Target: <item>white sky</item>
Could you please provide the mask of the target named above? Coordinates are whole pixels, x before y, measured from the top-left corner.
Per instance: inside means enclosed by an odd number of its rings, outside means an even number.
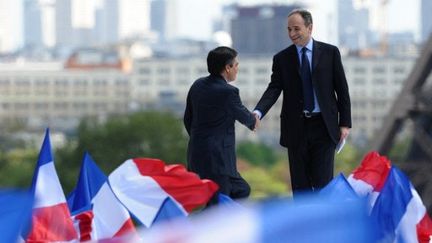
[[[235,2],[245,4],[270,3],[294,3],[296,0],[275,0],[271,1],[267,0],[242,0],[238,1],[230,0],[179,0],[178,5],[179,9],[178,18],[179,16],[178,31],[179,35],[186,36],[198,39],[207,39],[211,34],[212,19],[218,18],[221,14],[221,5]],[[420,19],[419,12],[420,5],[419,0],[388,0],[387,11],[387,32],[413,31],[418,39],[420,29],[419,22]],[[316,12],[311,10],[314,16],[314,36],[324,41],[330,41],[328,39],[332,32],[332,27],[327,24],[329,16],[335,16],[335,10],[334,6],[335,0],[305,0],[296,2],[308,3],[315,6]],[[370,13],[371,17],[371,25],[376,28],[384,12],[381,9],[379,4],[381,0],[356,0],[372,5]]]

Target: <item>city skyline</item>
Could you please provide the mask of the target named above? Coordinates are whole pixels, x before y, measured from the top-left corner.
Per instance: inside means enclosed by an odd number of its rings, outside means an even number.
[[[196,0],[173,0],[177,2],[177,26],[176,33],[177,37],[201,40],[210,40],[212,37],[212,28],[214,22],[222,17],[222,7],[229,4],[236,3],[244,5],[269,4],[285,4],[302,3],[308,5],[314,16],[315,23],[314,28],[314,37],[321,40],[337,44],[337,32],[335,32],[336,26],[334,19],[336,19],[336,0],[317,1],[309,0],[298,1],[290,0],[274,0],[270,2],[262,0],[243,0],[239,1],[227,0],[204,1]],[[412,32],[417,42],[420,37],[420,4],[419,0],[411,1],[408,5],[402,0],[389,0],[386,10],[387,20],[385,20],[385,28],[388,33],[401,32]],[[23,0],[18,4],[14,5],[12,12],[10,7],[3,7],[3,15],[0,19],[7,27],[2,31],[9,33],[7,41],[8,45],[15,45],[17,49],[23,46],[23,39],[26,34],[22,26],[24,15],[20,16],[10,16],[11,14],[16,15],[23,12]],[[352,0],[358,4],[363,4],[370,5],[370,23],[372,30],[376,30],[380,28],[382,18],[378,17],[383,15],[383,11],[380,7],[378,1],[368,0]],[[0,6],[6,6],[6,0],[0,0]],[[400,18],[402,13],[407,16],[415,16],[410,18]],[[100,4],[100,0],[94,0],[95,6]],[[55,2],[52,0],[47,0],[41,2]],[[51,16],[51,20],[56,19]],[[82,11],[86,12],[86,8]]]
[[[323,1],[305,0],[301,1],[293,0],[274,0],[270,1],[262,0],[242,0],[238,1],[232,0],[215,0],[210,2],[206,2],[198,0],[182,0],[179,6],[179,28],[178,33],[183,36],[188,37],[192,37],[198,39],[205,39],[211,37],[211,26],[212,20],[222,17],[221,9],[223,5],[237,3],[246,5],[265,4],[286,4],[303,3],[311,6],[315,21],[315,26],[314,35],[324,41],[336,42],[331,37],[332,29],[328,24],[328,16],[332,14],[332,18],[336,18],[336,0],[327,0]],[[420,36],[420,0],[412,0],[407,6],[406,1],[400,0],[389,0],[387,7],[388,26],[387,29],[388,33],[404,32],[408,31],[412,31],[417,41]],[[371,17],[371,27],[376,29],[379,28],[380,16],[381,11],[378,1],[370,0],[352,0],[358,5],[362,3],[366,5],[370,5]],[[401,18],[402,12],[409,16],[416,16],[413,18]],[[194,14],[190,14],[191,5],[194,7]],[[196,28],[190,28],[192,24]]]

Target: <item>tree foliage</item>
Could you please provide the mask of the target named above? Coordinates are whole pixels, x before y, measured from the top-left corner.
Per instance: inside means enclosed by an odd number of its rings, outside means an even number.
[[[275,164],[277,160],[277,157],[273,148],[261,143],[243,142],[237,146],[237,155],[238,157],[247,161],[251,164],[257,166],[265,167],[269,167]]]
[[[101,122],[95,119],[86,119],[82,120],[77,130],[75,137],[71,137],[68,145],[63,148],[56,151],[59,175],[63,180],[65,187],[69,189],[75,183],[82,158],[85,152],[89,152],[97,164],[107,175],[122,163],[128,159],[140,157],[148,157],[161,159],[167,163],[185,163],[187,142],[182,123],[177,117],[170,113],[166,113],[153,111],[146,111],[123,116],[111,117],[104,122]]]

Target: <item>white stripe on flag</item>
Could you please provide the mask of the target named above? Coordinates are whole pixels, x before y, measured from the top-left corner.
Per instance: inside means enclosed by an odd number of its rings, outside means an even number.
[[[158,183],[150,177],[141,175],[133,160],[129,159],[109,175],[109,182],[113,191],[126,208],[140,220],[146,227],[150,227],[163,202],[169,195],[160,187]],[[173,198],[173,202],[177,202]]]
[[[92,234],[92,239],[99,239],[110,238],[114,236],[121,228],[124,224],[130,217],[128,212],[118,200],[113,193],[109,187],[107,183],[104,183],[98,192],[92,200],[94,217],[92,225],[93,229]]]
[[[398,240],[398,242],[418,242],[417,229],[417,225],[421,220],[425,216],[426,210],[417,192],[411,186],[412,197],[408,204],[405,212],[401,219],[396,229],[396,237]]]
[[[38,174],[35,189],[35,201],[34,208],[37,208],[53,206],[61,203],[65,203],[66,201],[62,188],[55,169],[53,161],[38,167]]]

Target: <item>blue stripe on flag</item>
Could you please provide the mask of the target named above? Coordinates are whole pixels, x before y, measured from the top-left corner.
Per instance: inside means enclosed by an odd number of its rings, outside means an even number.
[[[103,184],[107,182],[107,178],[103,172],[99,168],[89,154],[86,152],[83,158],[82,164],[79,177],[77,184],[75,188],[68,197],[67,201],[70,209],[73,215],[84,210],[89,210],[91,207],[91,202],[102,186]]]
[[[392,166],[391,170],[382,190],[376,201],[376,202],[372,210],[371,216],[376,222],[379,228],[378,233],[379,240],[383,240],[386,242],[393,242],[395,238],[395,231],[398,225],[406,211],[407,206],[412,197],[409,179],[397,168]]]

